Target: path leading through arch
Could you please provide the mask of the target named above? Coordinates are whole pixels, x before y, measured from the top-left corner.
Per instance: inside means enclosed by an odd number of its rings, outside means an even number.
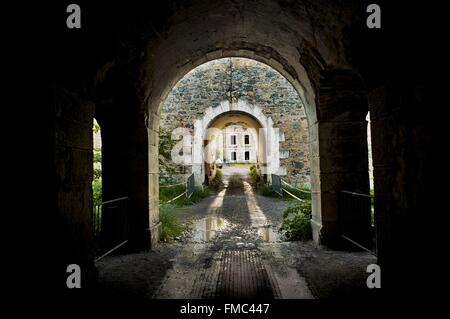
[[[134,301],[145,301],[155,298],[173,299],[199,299],[220,298],[231,299],[254,298],[262,299],[279,298],[369,298],[368,294],[373,292],[366,288],[366,266],[375,262],[375,257],[365,252],[351,251],[336,251],[317,246],[314,242],[285,242],[277,233],[277,227],[281,224],[283,210],[289,205],[287,201],[276,198],[262,196],[255,191],[248,173],[248,166],[238,165],[231,167],[222,167],[224,187],[199,203],[177,209],[176,213],[192,229],[188,234],[171,243],[161,243],[154,251],[120,256],[108,256],[98,263],[100,297],[110,302],[116,298],[122,302],[126,297]]]
[[[153,297],[157,298],[275,298],[313,298],[304,278],[299,275],[294,266],[291,267],[285,263],[285,257],[275,243],[282,243],[277,230],[286,203],[275,198],[264,197],[256,194],[249,176],[247,165],[223,167],[223,176],[224,188],[215,196],[197,205],[180,209],[181,216],[191,222],[192,231],[186,239],[186,246],[175,260],[173,269],[168,272],[160,287]]]

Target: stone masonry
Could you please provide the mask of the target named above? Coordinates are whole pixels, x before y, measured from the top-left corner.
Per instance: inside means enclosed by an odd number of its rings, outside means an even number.
[[[186,127],[193,133],[195,120],[202,118],[206,109],[218,107],[224,101],[229,101],[231,96],[233,101],[241,101],[251,106],[256,106],[260,108],[265,116],[273,119],[273,127],[280,129],[280,165],[285,171],[285,179],[295,183],[309,183],[309,161],[308,128],[307,120],[303,104],[293,86],[279,73],[265,64],[247,58],[223,58],[208,62],[196,68],[184,76],[175,86],[169,94],[161,110],[160,125],[162,129],[170,131],[178,127]]]

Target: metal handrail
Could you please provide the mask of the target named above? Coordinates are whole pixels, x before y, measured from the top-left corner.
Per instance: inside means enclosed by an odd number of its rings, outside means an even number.
[[[349,191],[343,190],[339,191],[342,193],[345,193],[353,195],[361,196],[370,198],[370,195],[356,192]]]
[[[303,202],[305,201],[304,199],[300,199],[300,198],[287,191],[286,189],[282,188],[282,191],[286,192],[286,193],[295,199],[299,200],[299,201]]]
[[[289,186],[290,188],[295,189],[299,191],[307,194],[311,194],[311,191],[306,191],[301,189],[297,187],[295,187],[286,182],[285,180],[281,179],[281,182]]]
[[[104,201],[101,203],[102,205],[111,203],[123,200],[129,200],[129,197],[120,197],[122,198],[111,199],[113,200]]]

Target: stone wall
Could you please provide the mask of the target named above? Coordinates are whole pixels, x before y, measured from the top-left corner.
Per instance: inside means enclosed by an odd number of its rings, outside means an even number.
[[[211,61],[199,66],[190,72],[177,83],[166,99],[161,111],[160,124],[161,128],[171,131],[177,127],[187,127],[193,134],[194,121],[202,118],[206,109],[210,107],[214,108],[219,106],[221,102],[230,100],[230,94],[233,101],[241,101],[251,106],[256,106],[260,108],[265,116],[273,119],[274,127],[280,129],[280,163],[286,174],[285,178],[291,182],[309,183],[309,164],[308,125],[303,104],[294,88],[281,74],[265,64],[247,58],[224,58]]]

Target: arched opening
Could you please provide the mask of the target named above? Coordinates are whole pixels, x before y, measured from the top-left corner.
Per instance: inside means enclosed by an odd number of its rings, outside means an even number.
[[[271,174],[278,174],[293,184],[311,189],[309,130],[316,129],[308,126],[306,107],[299,93],[304,91],[298,84],[296,89],[288,79],[270,66],[255,59],[230,57],[210,60],[188,72],[175,84],[161,103],[159,114],[160,124],[159,129],[168,132],[178,129],[186,134],[180,142],[184,146],[183,152],[191,162],[183,160],[185,176],[194,172],[197,184],[207,184],[215,175],[216,166],[214,162],[217,151],[222,153],[221,161],[246,161],[246,151],[240,149],[233,152],[222,134],[217,134],[214,129],[223,130],[229,128],[234,124],[251,130],[255,144],[255,149],[247,153],[249,163],[253,153],[258,172],[266,180],[271,178]],[[214,149],[210,155],[204,153],[205,145],[215,146],[218,140],[211,139],[211,135],[218,138],[228,146],[224,155],[222,149]],[[240,144],[245,148],[245,134],[235,134],[235,148]],[[170,175],[160,170],[161,176]]]
[[[375,213],[375,204],[374,206],[375,198],[374,173],[373,160],[372,139],[371,130],[371,126],[370,111],[366,115],[367,127],[367,135],[368,157],[368,166],[369,182],[369,186],[371,206],[371,224],[373,231],[373,238],[375,239],[374,244],[376,250],[376,243],[375,220],[376,222]]]
[[[205,178],[204,182],[208,184],[214,179],[218,168],[223,170],[220,166],[230,166],[236,164],[255,164],[256,168],[261,172],[261,166],[266,163],[265,144],[264,132],[260,130],[262,127],[261,123],[249,114],[237,111],[227,111],[217,116],[208,123],[205,132],[204,130],[205,158],[203,168]]]
[[[311,18],[320,5],[310,11],[293,8],[290,14],[276,1],[263,5],[259,3],[254,6],[230,4],[211,9],[210,1],[200,9],[197,5],[182,10],[190,11],[173,17],[163,34],[159,33],[158,27],[138,26],[140,33],[149,36],[134,46],[134,38],[128,39],[133,48],[119,53],[114,52],[112,61],[95,61],[94,101],[104,135],[103,200],[126,196],[130,198],[130,242],[136,251],[148,249],[160,240],[159,185],[160,177],[159,156],[161,152],[159,135],[164,106],[173,90],[186,74],[207,62],[223,58],[238,57],[256,60],[276,70],[293,86],[303,104],[304,114],[298,114],[296,130],[307,129],[306,141],[308,153],[279,147],[280,168],[291,159],[308,158],[309,166],[299,161],[286,171],[288,178],[294,174],[309,175],[312,197],[312,223],[314,241],[332,245],[339,237],[339,195],[342,190],[354,192],[368,192],[366,121],[367,103],[364,82],[346,60],[346,43],[341,43],[345,37],[335,30],[312,25]],[[245,111],[251,104],[233,96],[231,91],[221,99],[229,108],[220,114],[233,111],[240,115],[247,114],[257,119],[253,109]],[[90,194],[82,193],[71,184],[73,196],[82,204],[84,213],[91,201]],[[187,128],[194,137],[195,120],[202,120],[203,113],[193,120],[184,115],[181,123],[175,123],[177,127]],[[199,182],[211,175],[202,165],[206,162],[201,158]],[[75,176],[88,185],[91,180],[75,169]],[[282,131],[277,137],[281,145],[290,136]],[[182,143],[183,154],[189,154],[190,142]],[[68,214],[78,214],[78,207],[68,209],[61,205]],[[236,16],[252,17],[242,21],[229,14],[237,9]],[[286,32],[286,24],[278,24],[285,19],[292,22]],[[89,247],[90,239],[84,239],[85,247]],[[220,14],[203,15],[211,10]],[[200,135],[200,144],[204,146],[204,136]],[[279,127],[278,121],[273,121],[273,128]],[[77,153],[80,145],[75,145],[73,153]],[[188,174],[190,171],[180,170],[179,174]],[[211,113],[208,122],[217,117]],[[144,16],[138,21],[150,21]],[[231,109],[230,104],[243,109]],[[167,120],[175,122],[173,115]],[[348,26],[343,22],[342,31]],[[74,100],[82,100],[79,94]],[[255,204],[252,197],[248,203]],[[360,225],[350,225],[356,229]]]
[[[92,183],[93,197],[93,229],[95,249],[99,249],[100,245],[100,238],[102,226],[101,224],[102,216],[102,147],[101,132],[101,128],[94,116],[93,131],[93,179]]]

